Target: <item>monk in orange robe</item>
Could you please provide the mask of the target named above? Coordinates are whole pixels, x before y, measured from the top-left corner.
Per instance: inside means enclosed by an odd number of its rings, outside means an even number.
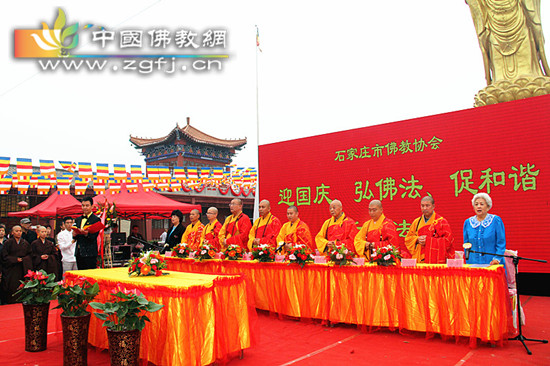
[[[253,247],[262,244],[268,244],[273,247],[276,247],[277,243],[277,235],[278,235],[282,225],[280,220],[271,213],[270,201],[266,200],[262,200],[259,204],[259,213],[260,217],[256,219],[249,233],[248,248],[251,251]]]
[[[229,244],[238,244],[245,252],[247,249],[249,234],[252,225],[249,217],[245,214],[242,211],[243,204],[241,199],[236,198],[231,201],[230,206],[231,215],[227,217],[219,233],[219,237],[221,249],[224,250]]]
[[[379,248],[390,245],[399,248],[398,234],[393,220],[385,217],[381,201],[377,200],[372,200],[369,204],[369,215],[371,219],[365,222],[360,230],[355,237],[354,242],[355,251],[360,256],[364,256],[369,260],[373,251]]]
[[[423,215],[414,220],[405,239],[405,244],[414,259],[418,262],[440,264],[446,263],[446,259],[452,259],[456,256],[453,246],[454,238],[453,238],[450,226],[447,220],[435,212],[435,202],[432,197],[427,196],[421,199],[421,208]]]
[[[206,244],[214,246],[218,250],[220,250],[219,235],[222,225],[217,219],[218,213],[218,209],[215,207],[211,207],[207,210],[206,214],[209,222],[204,228],[202,232],[201,239],[201,245]]]
[[[181,243],[185,243],[188,244],[191,250],[196,250],[200,247],[201,237],[204,226],[200,221],[200,213],[197,209],[193,209],[190,213],[190,224],[186,228],[185,232],[182,236]]]
[[[276,241],[278,243],[285,242],[285,250],[288,250],[296,244],[305,244],[313,251],[316,249],[312,237],[310,230],[307,224],[299,219],[299,213],[297,207],[292,205],[287,208],[287,217],[289,221],[284,224],[278,234]]]
[[[337,200],[333,200],[330,204],[329,209],[332,217],[324,222],[321,229],[315,238],[317,249],[322,253],[330,249],[334,249],[338,245],[344,244],[348,250],[355,252],[354,243],[354,239],[358,231],[354,220],[346,216],[343,210],[341,201]]]

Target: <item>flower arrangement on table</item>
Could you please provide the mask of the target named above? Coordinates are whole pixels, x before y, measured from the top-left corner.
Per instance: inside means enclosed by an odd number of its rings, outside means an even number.
[[[352,251],[348,250],[344,244],[338,246],[337,245],[335,249],[329,251],[329,259],[334,263],[339,265],[340,266],[352,263],[353,262],[354,254]]]
[[[312,262],[314,259],[312,252],[307,245],[303,244],[295,244],[287,253],[287,257],[290,263],[297,263],[303,268],[307,262]]]
[[[371,262],[375,262],[381,266],[389,266],[395,264],[400,263],[401,255],[398,248],[391,245],[389,245],[377,249],[371,256]]]
[[[97,302],[91,302],[90,305],[93,309],[100,310],[104,313],[93,313],[98,318],[104,321],[103,326],[115,331],[142,330],[145,326],[145,321],[150,321],[146,315],[147,312],[155,312],[161,309],[165,305],[160,305],[146,299],[144,295],[137,289],[127,290],[118,283],[115,289],[111,290],[111,301],[103,303]]]
[[[203,244],[195,253],[195,259],[198,260],[213,259],[217,251],[215,247],[211,245],[207,244]]]
[[[229,260],[238,260],[243,258],[243,252],[242,248],[238,245],[234,244],[230,244],[223,252],[225,258]]]
[[[189,245],[185,243],[179,243],[172,249],[172,253],[181,258],[185,258],[189,257],[189,253],[192,251]]]
[[[47,274],[44,270],[34,271],[29,270],[24,278],[15,294],[19,296],[17,300],[29,305],[48,304],[54,297],[53,292],[57,284],[55,281],[55,274]]]
[[[275,249],[269,245],[267,244],[261,244],[254,246],[251,253],[252,253],[253,259],[257,260],[260,262],[273,262],[275,258]]]
[[[147,251],[149,252],[139,254],[141,255],[135,258],[130,261],[128,271],[130,276],[134,274],[138,276],[152,276],[150,275],[160,276],[168,273],[163,273],[162,270],[166,268],[166,264],[163,258],[158,251]]]
[[[61,308],[63,310],[62,315],[65,316],[83,316],[87,314],[86,308],[91,301],[96,297],[99,292],[99,287],[97,282],[92,284],[86,277],[80,277],[70,285],[66,280],[58,282],[53,293],[57,298],[58,302],[58,306],[53,309]]]

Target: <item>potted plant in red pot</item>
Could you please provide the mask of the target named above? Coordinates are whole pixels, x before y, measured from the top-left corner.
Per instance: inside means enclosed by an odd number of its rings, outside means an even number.
[[[97,283],[92,284],[89,280],[84,277],[68,282],[64,280],[58,283],[54,290],[54,295],[58,300],[58,305],[55,309],[60,308],[63,310],[61,317],[63,336],[63,366],[83,366],[87,365],[87,349],[89,325],[91,313],[86,310],[88,305],[95,297],[99,292],[99,287]]]
[[[133,365],[138,366],[139,361],[140,341],[141,332],[145,326],[145,322],[149,320],[146,315],[149,312],[155,312],[161,309],[165,305],[160,305],[146,299],[144,295],[136,289],[128,290],[119,285],[111,291],[111,301],[103,303],[97,302],[89,303],[92,308],[103,312],[93,314],[104,321],[103,326],[107,327],[107,332],[111,361],[111,365]]]
[[[18,290],[15,294],[19,296],[18,298],[23,304],[25,327],[25,351],[32,352],[44,351],[47,347],[47,330],[49,306],[50,302],[53,298],[53,291],[56,285],[55,278],[55,274],[48,274],[42,270],[34,272],[29,270]]]

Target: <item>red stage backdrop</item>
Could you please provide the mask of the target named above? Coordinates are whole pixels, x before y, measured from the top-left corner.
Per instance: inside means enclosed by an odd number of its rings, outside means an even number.
[[[301,217],[316,235],[322,224],[329,216],[329,200],[340,199],[343,203],[345,213],[357,221],[358,227],[368,219],[368,202],[372,199],[382,199],[385,215],[396,222],[402,243],[412,221],[421,214],[420,198],[429,194],[435,198],[437,212],[448,219],[454,234],[456,250],[462,250],[462,233],[464,220],[475,214],[470,201],[476,192],[488,192],[494,201],[490,213],[501,216],[505,225],[508,249],[518,250],[521,256],[550,260],[550,182],[548,176],[550,169],[550,96],[542,96],[518,101],[311,137],[259,146],[260,198],[270,200],[274,214],[286,223],[286,208],[292,204],[297,205]],[[520,272],[550,272],[550,265],[521,261]]]

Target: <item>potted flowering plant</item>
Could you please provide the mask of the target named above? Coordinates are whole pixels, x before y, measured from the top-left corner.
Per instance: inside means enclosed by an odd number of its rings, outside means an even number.
[[[53,309],[61,308],[63,311],[61,315],[61,319],[63,334],[63,362],[64,366],[83,366],[87,365],[87,350],[89,323],[91,314],[86,310],[89,303],[96,297],[99,292],[99,287],[97,283],[92,284],[86,277],[80,277],[75,280],[68,282],[65,280],[59,282],[55,288],[53,294],[58,298],[58,306]]]
[[[201,261],[199,260],[209,259],[213,259],[216,253],[216,248],[211,245],[207,244],[203,244],[195,253],[195,259]]]
[[[54,299],[53,291],[56,285],[55,280],[55,274],[52,273],[48,274],[43,270],[34,272],[29,270],[25,276],[25,280],[19,282],[22,282],[15,294],[19,296],[18,300],[23,303],[23,315],[25,319],[25,351],[30,352],[35,352],[44,351],[47,346],[48,316],[48,312],[50,308],[50,301]]]
[[[303,244],[295,244],[287,253],[287,257],[290,263],[298,263],[302,269],[307,262],[312,262],[314,258],[311,251],[307,245]]]
[[[162,270],[166,268],[166,264],[164,260],[158,251],[147,251],[149,252],[139,254],[141,255],[135,258],[130,261],[128,269],[129,275],[130,276],[134,274],[138,276],[150,276],[154,275],[156,276],[160,276],[168,273],[163,273]]]
[[[270,246],[267,244],[260,244],[258,245],[253,247],[252,250],[252,257],[260,262],[273,262],[275,257],[275,249]]]
[[[140,337],[146,321],[150,321],[146,314],[158,311],[165,305],[160,305],[146,299],[144,295],[137,289],[127,290],[119,284],[111,291],[111,301],[103,303],[97,302],[90,303],[90,306],[94,309],[102,311],[102,313],[94,313],[95,316],[104,322],[102,326],[107,327],[107,331],[111,361],[111,365],[133,365],[137,366],[139,361]]]
[[[186,258],[189,257],[189,253],[191,252],[191,249],[188,244],[184,243],[179,243],[172,249],[172,253],[173,253],[178,257],[182,258]]]
[[[395,264],[400,263],[401,256],[399,250],[395,246],[389,245],[377,249],[371,256],[371,261],[376,263],[380,266],[389,266]]]
[[[239,245],[233,244],[228,245],[228,246],[223,253],[226,259],[231,260],[237,260],[242,259],[243,255],[243,251],[241,247]]]
[[[353,252],[347,249],[345,245],[344,246],[343,244],[338,246],[334,249],[329,252],[329,257],[332,262],[339,265],[340,266],[352,263],[353,261]]]

